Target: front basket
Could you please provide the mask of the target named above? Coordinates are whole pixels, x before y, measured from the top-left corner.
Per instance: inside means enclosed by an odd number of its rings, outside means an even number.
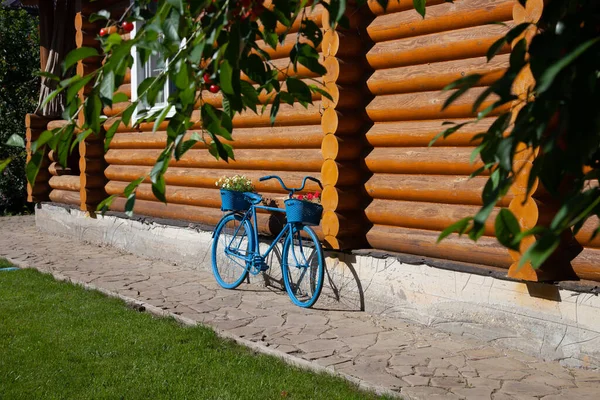
[[[223,211],[245,211],[249,209],[250,203],[246,199],[243,192],[221,189],[220,191],[222,204],[221,209]]]
[[[287,221],[291,223],[301,223],[305,225],[319,225],[323,212],[323,208],[320,204],[294,199],[288,199],[284,201],[285,206]]]

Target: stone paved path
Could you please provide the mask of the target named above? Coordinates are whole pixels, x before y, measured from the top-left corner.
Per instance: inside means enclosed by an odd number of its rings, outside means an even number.
[[[233,292],[219,288],[210,273],[186,268],[122,253],[114,249],[74,242],[70,239],[37,232],[33,216],[0,218],[0,255],[47,272],[59,273],[76,282],[87,283],[145,302],[171,312],[218,328],[273,349],[329,368],[336,372],[356,377],[373,385],[389,389],[409,399],[540,399],[547,400],[570,399],[600,399],[600,372],[565,368],[554,362],[544,362],[519,352],[499,349],[480,341],[442,332],[400,320],[362,313],[327,310],[306,310],[293,306],[285,293],[258,286],[244,285]]]

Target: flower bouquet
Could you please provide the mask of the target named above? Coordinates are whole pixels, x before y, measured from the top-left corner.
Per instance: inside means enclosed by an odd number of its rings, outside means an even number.
[[[222,190],[220,190],[222,205],[221,207],[222,211],[245,211],[250,207],[250,203],[246,199],[244,195],[245,192],[254,192],[254,187],[250,179],[242,175],[237,175],[230,177],[225,176],[220,179],[214,184]]]
[[[285,204],[286,214],[288,222],[297,223],[301,223],[305,225],[319,225],[323,212],[323,208],[320,203],[321,201],[321,194],[318,192],[295,196],[297,197],[285,200]]]

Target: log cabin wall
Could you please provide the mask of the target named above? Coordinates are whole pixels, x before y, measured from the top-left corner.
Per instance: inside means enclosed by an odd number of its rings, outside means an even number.
[[[165,176],[167,187],[166,196],[169,204],[163,204],[153,196],[150,183],[142,183],[137,192],[135,213],[164,218],[187,220],[208,225],[215,225],[223,215],[220,209],[220,194],[214,183],[221,177],[227,175],[242,174],[252,179],[257,190],[267,198],[278,200],[284,199],[286,194],[275,180],[259,182],[259,177],[273,174],[281,176],[288,186],[298,186],[305,174],[319,178],[323,161],[320,150],[324,134],[321,127],[322,106],[320,96],[314,95],[314,105],[308,107],[281,105],[276,124],[271,128],[269,115],[270,105],[261,116],[249,111],[234,118],[234,145],[235,159],[227,163],[210,155],[204,144],[198,143],[178,162],[173,161]],[[156,133],[152,133],[153,124],[142,124],[136,129],[120,125],[105,156],[107,167],[104,172],[108,181],[105,188],[108,195],[122,194],[128,183],[146,174],[150,171],[166,142],[166,122]],[[271,55],[274,64],[283,71],[280,75],[281,80],[285,80],[285,74],[294,74],[287,56],[296,39],[296,32],[291,32],[281,47],[274,50],[263,44],[263,48]],[[264,233],[274,233],[283,225],[278,215],[259,214],[259,230]],[[221,107],[222,99],[220,95],[204,91],[203,100],[217,107]],[[130,103],[121,103],[103,111],[109,118],[126,108]],[[321,26],[323,11],[321,6],[309,13],[311,18]],[[117,198],[110,209],[121,211],[125,209],[125,198]],[[120,87],[119,91],[131,96],[131,85],[129,80]],[[309,78],[311,72],[300,66],[297,74]],[[320,190],[316,184],[309,182],[306,189],[314,192]],[[201,126],[198,122],[190,131],[201,133]],[[317,227],[318,234],[323,237],[321,228]],[[297,31],[299,24],[291,31]],[[264,102],[269,100],[263,95]],[[199,111],[196,117],[199,122]]]
[[[493,235],[493,218],[478,243],[452,236],[437,244],[439,232],[463,216],[472,215],[481,207],[481,193],[486,176],[469,179],[469,174],[481,165],[468,161],[476,143],[470,139],[493,121],[492,116],[428,147],[430,140],[443,129],[443,121],[462,122],[472,117],[471,106],[476,96],[501,75],[508,62],[508,46],[489,64],[484,57],[490,45],[509,28],[489,23],[503,21],[510,26],[532,16],[535,12],[515,13],[516,0],[458,0],[453,3],[437,0],[427,1],[427,17],[423,20],[414,10],[410,1],[391,0],[385,13],[375,0],[369,0],[368,9],[349,9],[350,30],[330,30],[326,13],[318,6],[309,16],[323,28],[322,60],[328,71],[322,80],[334,100],[314,96],[314,105],[307,108],[282,105],[275,127],[270,127],[268,108],[264,116],[248,113],[234,118],[235,161],[217,161],[198,143],[180,162],[173,162],[166,175],[168,205],[155,200],[148,182],[141,185],[137,193],[136,214],[215,225],[221,217],[219,192],[214,182],[224,175],[245,174],[267,198],[282,199],[286,196],[276,181],[259,182],[258,177],[277,173],[290,185],[296,186],[306,174],[322,178],[325,187],[322,198],[325,214],[317,233],[333,249],[371,248],[508,269],[518,257],[499,245]],[[164,129],[152,134],[152,123],[135,128],[120,126],[105,155],[101,132],[80,143],[77,165],[71,162],[67,170],[59,169],[50,153],[41,170],[31,199],[79,205],[82,210],[92,212],[103,198],[111,194],[122,194],[128,183],[149,172],[166,141]],[[510,207],[526,226],[547,222],[556,209],[540,187],[524,207],[516,189],[500,202],[501,207]],[[75,21],[77,46],[100,47],[95,37],[101,25],[87,22],[87,16],[101,8],[109,8],[114,14],[124,11],[130,0],[106,0],[99,4],[84,0]],[[585,248],[571,263],[579,278],[600,281],[600,238],[589,240],[594,224],[588,224],[576,238]],[[473,72],[485,74],[480,87],[469,92],[445,111],[439,111],[447,95],[440,90],[454,80]],[[275,50],[265,47],[280,68],[293,75],[287,55],[296,38],[292,31],[283,45]],[[281,227],[281,219],[263,213],[259,217],[260,232],[273,234]],[[48,122],[31,117],[27,120],[28,144],[45,129]],[[97,68],[102,61],[99,57],[80,61],[77,72],[83,76]],[[109,119],[129,105],[124,102],[104,110]],[[204,100],[219,108],[221,96],[204,92]],[[118,90],[131,97],[131,75]],[[577,256],[577,245],[566,240],[565,253]],[[123,212],[126,200],[121,197],[114,202],[112,209]],[[310,78],[310,72],[300,66],[298,74]],[[542,7],[542,0],[528,0],[532,4]],[[52,121],[48,127],[59,126],[64,121]],[[315,191],[319,187],[309,182],[308,190]],[[201,131],[199,121],[191,131]],[[545,280],[522,276],[526,280]]]
[[[468,178],[481,164],[470,164],[470,155],[476,144],[471,141],[474,135],[490,125],[494,118],[486,118],[479,123],[429,147],[430,140],[444,129],[443,121],[459,122],[473,117],[471,105],[479,93],[502,73],[508,62],[508,46],[489,64],[485,56],[489,46],[507,31],[507,26],[488,24],[501,21],[511,25],[514,1],[484,0],[463,0],[452,3],[427,1],[427,18],[422,19],[407,1],[390,1],[386,12],[373,0],[368,5],[376,17],[367,28],[368,37],[375,43],[365,57],[375,72],[367,81],[368,88],[375,97],[365,108],[374,124],[365,136],[371,149],[365,158],[365,168],[371,176],[364,185],[372,202],[366,207],[366,216],[373,225],[366,234],[369,246],[379,249],[508,268],[512,261],[507,250],[499,245],[493,235],[493,218],[484,235],[476,244],[466,239],[451,237],[436,245],[437,237],[442,230],[459,219],[476,213],[481,203],[481,192],[487,177]],[[456,79],[474,72],[486,74],[479,87],[470,91],[443,112],[441,107],[448,95],[440,90]],[[509,206],[510,196],[499,205]]]

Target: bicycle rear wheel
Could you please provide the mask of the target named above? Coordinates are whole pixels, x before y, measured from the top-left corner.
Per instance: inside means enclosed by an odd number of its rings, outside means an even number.
[[[294,226],[290,231],[285,241],[282,251],[282,273],[286,290],[293,303],[301,307],[306,308],[311,307],[317,300],[321,292],[324,278],[324,258],[322,249],[317,237],[313,230],[307,226],[298,227]]]
[[[224,288],[229,289],[233,289],[239,286],[248,275],[248,255],[253,251],[254,247],[251,223],[238,214],[231,214],[226,216],[220,221],[215,230],[212,248],[212,265],[213,273],[217,282]]]

